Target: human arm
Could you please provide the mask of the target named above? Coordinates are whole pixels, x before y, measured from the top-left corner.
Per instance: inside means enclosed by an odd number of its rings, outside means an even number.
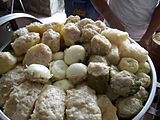
[[[150,44],[153,33],[159,29],[160,27],[160,3],[155,9],[152,15],[151,20],[147,29],[140,41],[139,44],[143,47],[147,49],[147,48],[149,45]]]
[[[103,16],[109,24],[110,26],[110,27],[119,29],[120,30],[125,31],[124,26],[123,26],[121,21],[115,16],[113,12],[110,8],[106,0],[90,0],[93,5],[97,10],[99,13],[103,15]]]

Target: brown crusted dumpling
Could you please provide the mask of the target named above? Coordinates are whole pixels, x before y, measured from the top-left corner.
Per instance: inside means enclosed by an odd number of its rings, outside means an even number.
[[[136,93],[138,91],[141,84],[137,79],[137,76],[124,70],[120,72],[111,77],[110,83],[111,87],[115,93],[121,96],[126,96]]]
[[[97,96],[97,102],[99,107],[100,107],[102,114],[102,119],[105,120],[118,120],[118,117],[116,113],[117,112],[117,108],[113,105],[109,98],[105,95],[101,95]]]
[[[16,87],[14,87],[13,91],[10,93],[9,98],[6,102],[4,106],[4,112],[7,116],[8,117],[13,120],[28,120],[30,117],[30,113],[32,113],[34,104],[43,87],[43,85],[35,83],[25,82]]]
[[[0,52],[0,75],[1,75],[5,73],[11,69],[16,65],[17,61],[16,57],[11,54],[10,52]]]
[[[86,18],[83,19],[76,23],[79,29],[82,30],[83,27],[88,24],[95,24],[95,23],[92,19]]]
[[[112,45],[111,49],[107,56],[106,55],[106,59],[110,62],[109,63],[113,65],[117,65],[119,63],[120,57],[118,47],[116,45]]]
[[[13,34],[12,39],[15,40],[15,39],[28,33],[29,32],[27,28],[25,27],[21,28],[19,28],[19,29],[13,32]]]
[[[105,24],[105,23],[100,20],[96,20],[98,21],[95,21],[95,25],[101,29],[101,32],[107,28]]]
[[[52,85],[45,85],[40,95],[36,101],[34,110],[30,120],[64,120],[65,103],[65,92],[57,87]]]
[[[94,35],[96,35],[101,32],[101,29],[95,25],[93,24],[89,24],[85,25],[82,29],[82,42],[90,42]]]
[[[129,58],[125,57],[121,59],[118,65],[118,67],[120,70],[124,70],[128,71],[132,73],[136,73],[138,70],[139,66],[138,61],[132,58]]]
[[[53,23],[43,24],[42,26],[43,32],[44,32],[49,29],[53,29],[52,30],[60,33],[61,30],[64,25],[62,23],[56,22],[51,22]]]
[[[11,42],[12,49],[13,47],[14,52],[17,56],[25,54],[29,48],[39,43],[40,42],[40,38],[39,33],[32,32],[27,34],[26,34],[16,39],[15,40],[12,44]]]
[[[32,23],[31,23],[25,27],[27,28],[29,32],[35,32],[40,34],[41,37],[43,34],[43,29],[42,26],[44,25],[38,22],[34,22]]]
[[[117,112],[119,117],[124,118],[131,118],[129,117],[133,116],[139,112],[143,107],[143,102],[139,99],[133,96],[128,96],[130,97],[121,98],[116,101]]]
[[[47,66],[52,59],[52,52],[50,48],[46,45],[42,43],[41,43],[39,44],[38,44],[30,48],[27,52],[25,56],[23,61],[23,65],[37,64],[41,64]]]
[[[58,52],[60,49],[60,34],[59,33],[52,30],[53,29],[48,29],[47,31],[43,33],[42,39],[42,43],[43,43],[49,46],[53,53],[56,52]]]
[[[61,31],[61,33],[64,39],[65,45],[70,46],[75,44],[76,43],[81,41],[81,32],[79,28],[73,23],[68,23],[66,24],[65,24]]]
[[[119,46],[122,42],[126,41],[129,37],[128,33],[126,32],[121,31],[117,29],[107,28],[109,29],[107,29],[103,31],[102,32],[101,34],[107,38],[111,43],[116,45]]]
[[[102,120],[102,116],[101,111],[97,104],[97,101],[96,96],[94,90],[90,89],[89,87],[84,85],[85,86],[81,86],[75,89],[67,90],[66,103],[66,119],[69,120]]]
[[[25,81],[26,79],[26,75],[24,69],[24,67],[19,65],[17,66],[13,69],[2,75],[2,77],[0,79],[0,106],[3,106],[5,102],[8,98],[11,91],[12,91],[13,87],[18,85]]]
[[[119,48],[121,57],[128,57],[136,59],[137,61],[141,63],[146,62],[146,61],[148,57],[148,51],[145,50],[145,49],[138,45],[134,43],[128,44],[130,43],[124,43],[126,44],[122,44]]]
[[[70,15],[66,20],[65,24],[70,23],[76,23],[80,21],[80,17],[78,15],[72,16],[74,15]]]
[[[96,35],[92,38],[91,43],[91,50],[92,54],[99,55],[107,55],[108,54],[110,50],[112,45],[111,44],[108,39],[107,39],[103,36],[99,34],[97,35]]]

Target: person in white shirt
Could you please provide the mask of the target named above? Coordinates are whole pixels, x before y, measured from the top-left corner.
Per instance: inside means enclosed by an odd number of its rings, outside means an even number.
[[[107,22],[110,26],[110,27],[115,28],[128,32],[131,38],[140,43],[140,45],[144,47],[146,49],[154,32],[160,28],[160,7],[159,0],[107,0],[109,1],[103,0],[90,0],[95,8],[102,14]]]

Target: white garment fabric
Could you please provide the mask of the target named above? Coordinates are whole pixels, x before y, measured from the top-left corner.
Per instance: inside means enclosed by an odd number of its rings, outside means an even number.
[[[109,0],[109,5],[114,14],[122,21],[126,31],[128,32],[131,38],[137,41],[139,41],[145,32],[148,27],[149,23],[151,19],[152,14],[157,5],[159,1],[160,0]]]

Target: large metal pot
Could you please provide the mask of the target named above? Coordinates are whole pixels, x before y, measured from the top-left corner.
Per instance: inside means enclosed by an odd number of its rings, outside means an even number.
[[[32,22],[36,21],[41,22],[38,19],[30,15],[22,13],[15,13],[13,14],[7,15],[3,17],[0,18],[0,36],[1,34],[0,43],[0,51],[2,51],[7,47],[8,47],[10,42],[12,31],[16,30],[18,28],[26,25],[26,23],[22,22],[21,21],[21,25],[18,26],[14,23],[16,23],[15,20],[18,19],[27,18],[27,21]],[[134,120],[140,120],[149,109],[151,105],[151,104],[153,101],[155,95],[158,82],[157,83],[157,78],[155,68],[152,61],[150,57],[148,55],[148,61],[150,65],[151,69],[151,73],[150,74],[152,81],[150,88],[150,89],[149,93],[150,91],[149,97],[146,103],[143,108],[133,119]],[[9,120],[9,119],[0,109],[0,120]],[[138,45],[134,40],[130,39],[133,42]]]

